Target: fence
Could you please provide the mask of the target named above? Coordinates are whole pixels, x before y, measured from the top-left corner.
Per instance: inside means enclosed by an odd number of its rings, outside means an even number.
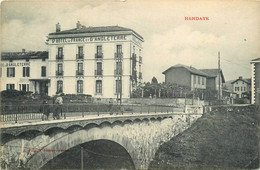
[[[132,114],[137,113],[143,114],[141,113],[167,113],[179,111],[183,111],[185,108],[179,108],[177,109],[171,106],[155,105],[138,105],[134,104],[126,105],[104,104],[100,103],[89,103],[81,104],[72,103],[68,104],[62,104],[62,111],[64,119],[67,117],[83,117],[88,115],[92,115],[111,114],[121,114],[128,113]],[[18,121],[33,120],[38,120],[42,118],[42,109],[40,108],[45,108],[47,105],[32,105],[26,104],[28,105],[1,105],[1,111],[0,120],[3,122],[7,122],[14,121],[16,124]],[[55,108],[58,105],[48,104],[49,109],[50,107],[50,113],[53,113]]]

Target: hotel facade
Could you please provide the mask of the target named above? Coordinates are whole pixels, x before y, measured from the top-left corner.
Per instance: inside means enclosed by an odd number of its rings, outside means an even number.
[[[251,76],[252,76],[251,81],[251,92],[252,90],[251,97],[251,102],[252,104],[256,104],[260,105],[260,58],[257,58],[250,61],[252,70],[250,71],[252,71]]]
[[[61,92],[65,94],[87,94],[99,98],[130,98],[132,90],[142,83],[142,44],[144,41],[142,37],[137,33],[130,29],[117,26],[95,27],[87,27],[82,25],[78,22],[75,29],[61,31],[59,22],[56,26],[56,32],[50,33],[48,36],[46,43],[48,47],[47,57],[44,61],[40,57],[39,61],[35,58],[30,58],[26,61],[30,63],[30,67],[34,67],[38,69],[37,71],[31,68],[31,73],[28,79],[26,77],[26,83],[30,84],[27,91],[31,91],[35,92],[43,86],[47,88],[44,92],[51,96]],[[1,90],[12,89],[20,90],[18,82],[23,81],[22,70],[17,70],[16,75],[19,71],[19,75],[10,78],[4,77],[0,77],[7,83],[1,83]],[[40,62],[46,67],[46,76],[44,80],[45,85],[36,85],[43,82],[40,71],[41,67]],[[7,56],[6,63],[14,62],[14,60],[9,60]],[[16,84],[10,87],[4,84]],[[4,71],[2,75],[8,75]]]
[[[31,52],[27,52],[26,53],[24,49],[23,52],[1,53],[1,57],[0,78],[1,84],[0,88],[1,91],[6,90],[30,91],[34,93],[43,94],[48,94],[48,86],[49,82],[47,69],[48,65],[48,52],[46,51]]]
[[[47,42],[49,50],[49,58],[48,63],[50,83],[49,86],[49,95],[54,95],[58,92],[62,92],[66,94],[88,94],[95,97],[106,98],[130,98],[132,90],[140,83],[142,82],[142,48],[143,38],[133,30],[117,26],[101,27],[85,27],[78,22],[75,29],[61,31],[59,23],[56,26],[56,32],[49,34]]]

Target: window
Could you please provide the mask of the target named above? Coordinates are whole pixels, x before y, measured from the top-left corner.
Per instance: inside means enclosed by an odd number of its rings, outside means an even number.
[[[202,78],[198,76],[198,84],[200,84],[200,78]]]
[[[97,68],[96,75],[102,75],[102,63],[101,62],[97,62]]]
[[[41,75],[42,77],[46,77],[46,68],[47,67],[43,66],[41,68]]]
[[[77,83],[77,93],[83,93],[83,80],[78,80]]]
[[[59,93],[63,92],[63,81],[59,80],[58,82],[57,80],[57,92]]]
[[[23,67],[23,77],[30,77],[30,67]]]
[[[122,81],[120,80],[116,80],[116,92],[117,94],[122,92]]]
[[[29,91],[29,84],[19,84],[19,90],[22,91]]]
[[[80,46],[78,48],[78,57],[76,58],[81,59],[83,58],[83,48],[84,47]]]
[[[2,77],[2,68],[0,68],[0,77]]]
[[[58,68],[57,75],[63,75],[63,65],[62,64],[58,64]]]
[[[78,66],[77,75],[83,75],[83,63],[78,63]]]
[[[6,90],[14,90],[14,84],[6,84]]]
[[[193,84],[196,84],[196,77],[197,76],[193,75]]]
[[[100,93],[98,94],[102,93],[102,80],[96,80],[96,93]]]
[[[204,81],[204,77],[202,77],[202,84],[203,86],[205,82]]]
[[[114,74],[116,74],[119,75],[117,74],[121,75],[122,73],[122,62],[116,62],[116,73]]]
[[[241,87],[241,91],[243,91],[243,87]]]
[[[58,53],[57,57],[58,59],[62,59],[63,57],[63,48],[61,47],[58,48]]]
[[[246,87],[244,87],[244,91],[246,91]]]
[[[97,47],[97,52],[98,56],[102,54],[102,46],[100,45],[98,46]]]
[[[15,77],[15,68],[13,67],[9,67],[11,68],[7,68],[7,77]]]
[[[117,45],[117,51],[118,55],[120,53],[122,53],[122,45]]]

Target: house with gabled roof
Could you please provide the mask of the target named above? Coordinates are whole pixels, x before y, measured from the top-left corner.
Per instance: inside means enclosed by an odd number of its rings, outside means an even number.
[[[201,69],[199,70],[207,74],[207,89],[212,90],[214,90],[219,91],[219,85],[220,85],[220,98],[222,98],[222,93],[223,83],[225,83],[225,80],[224,75],[222,69],[218,70],[220,69]],[[220,79],[220,83],[219,82]]]
[[[242,75],[241,77],[240,75],[239,78],[235,80],[231,83],[232,85],[232,91],[237,94],[237,98],[240,98],[245,97],[250,93],[251,89],[251,79],[243,79]]]
[[[169,68],[162,73],[165,75],[165,83],[171,83],[180,85],[188,87],[192,90],[197,89],[206,89],[206,82],[207,74],[191,66],[187,66],[182,64],[178,64]]]

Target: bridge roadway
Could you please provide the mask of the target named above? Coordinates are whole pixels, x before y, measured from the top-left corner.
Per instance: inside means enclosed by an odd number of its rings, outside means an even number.
[[[147,119],[154,120],[158,119],[159,120],[167,118],[171,118],[175,115],[182,115],[186,113],[180,112],[175,112],[173,113],[133,113],[135,114],[129,113],[125,113],[122,115],[118,114],[118,115],[103,114],[98,116],[99,115],[85,115],[84,117],[80,116],[63,118],[58,120],[48,120],[42,121],[38,119],[39,120],[33,120],[21,121],[17,123],[11,122],[2,122],[1,127],[1,133],[4,134],[10,134],[16,136],[26,131],[31,131],[29,130],[36,131],[45,132],[45,131],[54,127],[65,129],[66,129],[71,126],[76,125],[83,127],[84,127],[89,124],[93,124],[100,125],[103,123],[107,122],[111,124],[112,124],[118,121],[123,122],[128,120],[132,121],[136,120],[140,120]]]

